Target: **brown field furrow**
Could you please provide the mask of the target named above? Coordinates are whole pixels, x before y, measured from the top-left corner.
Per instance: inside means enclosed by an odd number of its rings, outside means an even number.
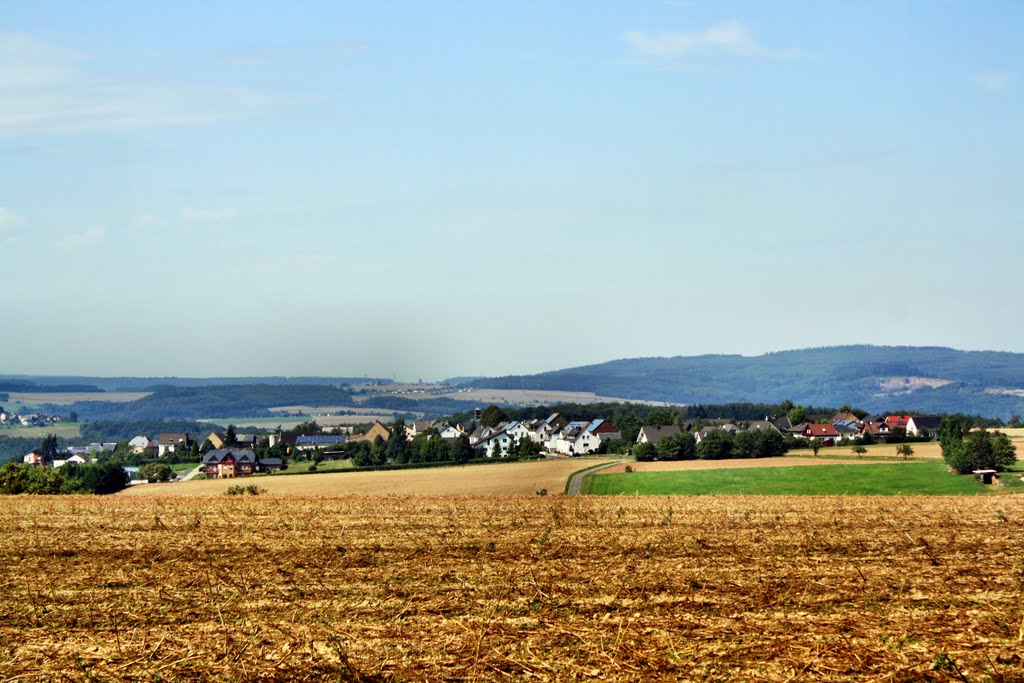
[[[1022,680],[1020,636],[1024,617],[1024,498],[865,497],[479,498],[381,497],[301,498],[269,495],[252,498],[0,498],[0,680],[400,680],[404,681],[537,679],[542,681],[649,680]]]

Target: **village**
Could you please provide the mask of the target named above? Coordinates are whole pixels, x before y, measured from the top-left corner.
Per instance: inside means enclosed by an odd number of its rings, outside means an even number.
[[[674,424],[643,424],[627,444],[621,431],[607,418],[572,420],[557,411],[542,419],[514,420],[509,419],[481,420],[488,412],[477,410],[470,420],[435,419],[399,420],[389,427],[378,420],[370,424],[321,430],[312,422],[304,424],[318,433],[278,430],[261,433],[236,433],[234,427],[211,431],[204,439],[185,432],[165,432],[152,436],[138,435],[126,442],[97,442],[67,446],[55,454],[37,448],[22,457],[25,464],[59,468],[69,463],[82,464],[107,460],[119,453],[131,461],[125,468],[134,484],[148,481],[138,475],[141,462],[195,463],[195,467],[180,473],[178,479],[202,478],[219,479],[280,472],[288,468],[288,460],[342,460],[350,458],[357,445],[382,451],[401,429],[400,439],[407,444],[434,440],[454,448],[468,448],[476,459],[506,459],[527,455],[535,457],[573,457],[616,452],[642,459],[659,459],[657,448],[665,439],[691,438],[698,454],[702,443],[709,440],[743,441],[753,435],[772,436],[774,447],[699,457],[762,457],[781,454],[787,446],[804,443],[815,450],[845,444],[873,443],[877,441],[928,440],[936,438],[943,417],[923,415],[884,415],[860,417],[846,409],[829,416],[810,415],[796,425],[786,415],[755,420],[708,419],[680,421]],[[377,465],[401,464],[384,457]],[[494,405],[490,409],[504,416]]]

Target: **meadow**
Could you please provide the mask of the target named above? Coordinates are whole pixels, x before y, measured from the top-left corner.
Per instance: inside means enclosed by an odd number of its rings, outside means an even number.
[[[607,470],[590,475],[583,482],[582,493],[612,495],[707,495],[730,494],[753,495],[976,495],[1024,492],[1024,486],[1018,473],[1013,472],[1000,475],[1000,485],[983,485],[974,476],[952,475],[941,461],[874,462],[853,464],[836,462],[830,466],[820,461],[803,461],[807,464],[823,466],[760,466],[757,460],[729,461],[729,467],[712,469],[701,467],[652,468],[646,472],[641,464],[632,466],[637,470],[629,473]],[[705,461],[691,461],[703,465]]]
[[[451,680],[630,681],[670,680],[785,681],[797,680],[1012,681],[1024,676],[1021,654],[1024,497],[582,497],[515,496],[464,498],[410,496],[309,498],[267,494],[254,497],[9,497],[0,503],[0,670],[2,680],[130,681],[142,680],[421,681]]]

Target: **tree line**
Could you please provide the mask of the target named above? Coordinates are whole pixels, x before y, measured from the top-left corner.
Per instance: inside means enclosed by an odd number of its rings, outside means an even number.
[[[985,429],[972,430],[956,417],[951,417],[943,420],[940,426],[939,436],[944,462],[954,471],[961,474],[967,474],[979,470],[990,470],[1003,471],[1012,466],[1016,459],[1015,447],[1007,435],[998,431],[990,432]]]
[[[21,463],[9,462],[0,467],[0,494],[16,495],[21,494],[108,494],[124,489],[129,483],[128,475],[123,467],[111,462],[105,463],[67,463],[59,468],[55,468]]]
[[[786,439],[775,429],[766,429],[753,432],[743,431],[734,434],[723,430],[715,430],[710,432],[697,443],[695,435],[690,432],[682,432],[665,437],[656,444],[644,443],[633,445],[632,452],[637,461],[666,460],[717,460],[737,458],[757,458],[782,456],[786,453],[788,446]]]

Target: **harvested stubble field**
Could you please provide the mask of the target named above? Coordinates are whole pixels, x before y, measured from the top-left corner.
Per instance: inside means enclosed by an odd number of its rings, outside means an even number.
[[[0,678],[7,680],[301,680],[402,681],[535,679],[548,681],[751,680],[1020,680],[1024,574],[1024,499],[781,497],[562,498],[540,497],[463,498],[391,497],[304,498],[264,495],[253,498],[4,498],[0,507]]]
[[[293,475],[283,473],[245,479],[275,495],[326,496],[357,495],[383,496],[388,495],[454,495],[469,496],[492,495],[534,495],[543,489],[552,495],[562,494],[567,480],[572,474],[589,466],[615,461],[604,459],[574,458],[430,468],[386,471],[326,472],[313,474]],[[240,480],[220,479],[133,486],[117,495],[122,496],[219,496]]]

